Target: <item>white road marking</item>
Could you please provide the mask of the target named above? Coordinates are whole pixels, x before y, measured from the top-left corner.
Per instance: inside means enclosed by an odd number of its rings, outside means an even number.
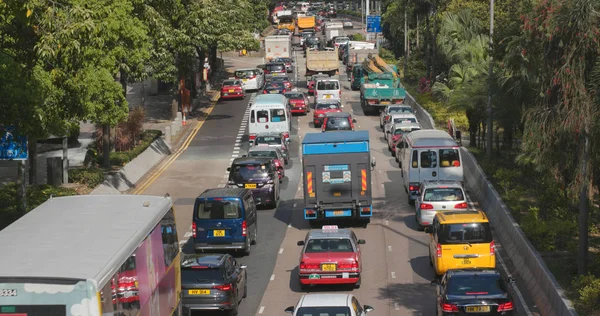
[[[187,232],[184,234],[184,238],[188,238],[192,236],[194,234],[191,232]]]
[[[238,156],[239,155],[233,154],[232,153],[232,157],[237,158]]]
[[[391,276],[393,280],[394,279],[396,278],[396,273],[395,272],[391,272]]]
[[[388,226],[389,225],[389,221],[387,220],[385,220],[385,225]]]
[[[387,247],[389,252],[393,251],[392,250],[392,246],[390,245]]]
[[[261,306],[258,313],[260,314],[264,314],[263,313],[265,309],[265,306]]]
[[[293,226],[290,224],[292,223],[288,224],[288,228],[291,228]]]
[[[282,254],[284,250],[284,248],[280,248],[279,250],[279,254]]]
[[[294,208],[298,206],[297,205],[295,202],[293,205]]]
[[[275,279],[275,275],[273,275],[275,274],[271,275],[270,280],[271,281],[273,281]]]
[[[394,308],[395,310],[399,310],[399,304],[398,303],[394,303]]]
[[[179,241],[180,246],[181,245],[187,243],[188,239],[183,240]]]

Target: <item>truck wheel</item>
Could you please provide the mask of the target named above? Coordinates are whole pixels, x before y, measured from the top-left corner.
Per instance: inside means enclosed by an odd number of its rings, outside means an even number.
[[[370,222],[370,218],[364,220],[362,220],[361,223],[362,228],[367,228],[367,227]]]

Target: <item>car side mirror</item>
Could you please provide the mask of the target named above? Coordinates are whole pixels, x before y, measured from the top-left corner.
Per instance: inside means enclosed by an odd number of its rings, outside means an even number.
[[[425,227],[425,230],[424,231],[429,234],[432,234],[433,232],[433,231],[432,227]]]
[[[290,306],[288,307],[284,310],[286,313],[290,313],[290,314],[294,312],[294,306]]]
[[[246,269],[247,267],[247,265],[241,265],[240,268],[242,269]]]
[[[374,311],[374,308],[373,307],[368,305],[364,305],[363,308],[365,313],[368,313]]]
[[[352,119],[352,123],[357,123],[357,120],[356,119]]]
[[[429,283],[432,285],[438,285],[439,283],[440,282],[436,279],[434,279]]]
[[[231,171],[231,167],[229,167],[228,166],[227,171]]]
[[[297,244],[298,246],[302,246],[306,243],[303,241],[298,241]]]
[[[358,242],[358,244],[366,244],[366,241],[363,239],[359,239]]]

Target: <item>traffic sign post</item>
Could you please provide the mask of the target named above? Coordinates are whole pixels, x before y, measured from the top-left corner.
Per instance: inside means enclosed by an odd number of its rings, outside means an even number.
[[[377,15],[370,15],[368,16],[367,17],[367,33],[380,33],[381,31],[381,16]]]

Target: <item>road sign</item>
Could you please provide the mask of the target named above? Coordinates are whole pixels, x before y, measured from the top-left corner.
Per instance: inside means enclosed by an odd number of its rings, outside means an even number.
[[[0,160],[28,160],[28,151],[27,136],[18,136],[14,135],[14,126],[4,126],[0,125]]]
[[[376,16],[371,15],[367,16],[367,32],[370,33],[380,33],[381,31],[381,16]]]

